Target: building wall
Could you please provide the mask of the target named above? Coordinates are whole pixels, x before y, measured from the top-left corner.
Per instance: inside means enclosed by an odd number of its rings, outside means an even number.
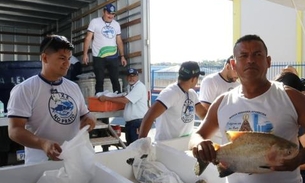
[[[304,39],[298,40],[297,33],[297,23],[301,24],[304,23],[304,16],[301,17],[302,21],[303,22],[299,21],[296,10],[282,5],[270,2],[266,0],[233,0],[240,4],[240,10],[234,10],[234,12],[240,13],[240,22],[239,24],[235,22],[234,33],[239,32],[240,36],[248,34],[256,34],[260,36],[265,42],[268,48],[269,54],[274,62],[297,62],[297,45],[298,41],[304,42]],[[301,51],[303,56],[305,51],[302,47]],[[238,21],[236,18],[233,20]],[[304,35],[304,28],[303,33]]]

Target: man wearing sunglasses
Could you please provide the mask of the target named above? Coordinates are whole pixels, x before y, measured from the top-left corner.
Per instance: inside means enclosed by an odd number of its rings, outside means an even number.
[[[75,83],[65,78],[70,65],[70,59],[72,55],[73,46],[64,36],[52,35],[46,37],[42,42],[40,47],[42,67],[41,72],[37,75],[31,77],[14,87],[11,92],[8,104],[8,111],[9,125],[8,129],[10,138],[25,147],[25,164],[29,164],[38,163],[49,160],[59,160],[58,157],[62,151],[60,146],[65,141],[71,140],[83,126],[89,125],[89,131],[95,127],[95,119],[88,110],[79,86]]]
[[[104,7],[102,17],[98,17],[91,20],[88,27],[88,31],[86,37],[84,41],[83,52],[83,63],[88,65],[89,59],[88,54],[89,46],[92,40],[92,47],[93,65],[96,81],[95,91],[96,93],[104,91],[104,87],[105,69],[107,69],[113,88],[113,92],[118,91],[119,94],[121,91],[119,80],[119,64],[126,66],[127,62],[124,56],[124,52],[123,43],[121,37],[121,31],[120,24],[114,20],[115,14],[115,5],[109,4]],[[120,55],[120,63],[118,59]]]

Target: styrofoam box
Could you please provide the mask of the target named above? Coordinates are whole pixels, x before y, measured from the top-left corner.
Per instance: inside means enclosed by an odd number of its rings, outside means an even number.
[[[195,158],[191,156],[186,154],[184,150],[187,150],[187,146],[189,137],[184,137],[186,138],[181,138],[159,143],[154,143],[154,147],[156,156],[156,161],[158,161],[165,165],[168,169],[176,173],[180,177],[183,182],[188,183],[192,183],[202,179],[209,183],[225,183],[225,178],[219,178],[217,168],[211,163],[206,169],[199,177],[195,175],[194,170],[194,166],[196,162]],[[126,163],[126,159],[133,158],[137,153],[128,149],[123,150],[106,152],[95,155],[96,161],[104,165],[113,171],[121,175],[131,181],[136,182],[132,170],[132,166]]]
[[[63,162],[54,162],[50,161],[44,163],[32,165],[23,165],[0,168],[0,182],[3,183],[36,183],[43,173],[44,171],[49,170],[57,170],[63,167]],[[132,182],[115,172],[111,170],[103,165],[96,163],[95,165],[96,169],[96,173],[92,180],[91,179],[90,183],[99,183],[103,182],[108,183],[132,183]]]
[[[163,163],[169,169],[177,173],[184,182],[195,182],[200,179],[204,180],[208,183],[225,183],[227,179],[223,178],[219,178],[219,174],[216,166],[211,163],[207,167],[201,175],[197,177],[194,172],[194,165],[196,164],[197,160],[193,157],[191,152],[186,148],[188,147],[189,137],[182,137],[184,138],[179,138],[167,141],[158,142],[157,148],[165,149],[158,152],[165,152],[167,153],[157,154],[157,159]],[[186,152],[189,151],[189,153]]]

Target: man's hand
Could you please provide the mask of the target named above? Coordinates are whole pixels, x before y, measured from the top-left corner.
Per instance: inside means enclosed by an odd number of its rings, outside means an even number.
[[[101,95],[98,99],[102,102],[106,101],[107,99],[107,97],[103,95]]]
[[[125,67],[127,64],[127,62],[124,56],[122,56],[121,59],[121,64]]]
[[[50,160],[57,161],[62,160],[58,158],[58,157],[62,151],[62,150],[59,144],[55,142],[48,140],[43,139],[42,142],[42,149],[46,154],[49,159]]]
[[[272,170],[277,171],[292,171],[294,170],[302,164],[303,163],[301,163],[304,156],[303,152],[304,150],[303,151],[301,150],[297,156],[291,159],[286,159],[281,162],[281,166],[275,166],[271,167]]]
[[[83,61],[82,59],[83,64],[86,64],[87,65],[89,61],[88,55],[86,54],[83,55]]]
[[[218,161],[216,159],[216,152],[213,145],[213,142],[207,139],[198,144],[196,148],[195,146],[192,150],[194,157],[201,160],[203,162],[212,162],[214,164],[218,164]]]

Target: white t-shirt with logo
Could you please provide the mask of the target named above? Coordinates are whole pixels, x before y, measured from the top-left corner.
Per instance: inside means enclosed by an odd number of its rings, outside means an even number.
[[[117,54],[117,51],[116,36],[121,34],[121,29],[119,24],[117,21],[113,20],[109,23],[105,23],[105,21],[101,18],[103,17],[99,17],[91,20],[90,22],[87,30],[94,33],[94,36],[92,44],[92,53],[94,57],[100,57],[102,58],[115,55]]]
[[[79,87],[77,84],[64,78],[60,84],[51,86],[50,84],[46,82],[37,75],[35,75],[19,84],[12,89],[8,105],[8,117],[13,116],[28,118],[25,128],[37,136],[57,142],[61,145],[63,142],[72,139],[80,129],[80,117],[88,113],[89,112]],[[48,160],[48,159],[44,151],[36,149],[25,147],[25,163],[28,164],[43,162]],[[52,88],[58,92],[50,93]]]
[[[239,83],[237,82],[228,82],[222,77],[221,77],[220,73],[212,73],[214,74],[210,74],[204,77],[202,81],[201,80],[199,95],[199,100],[200,102],[204,102],[210,104],[219,96],[223,93],[229,91],[239,85]]]
[[[156,100],[160,102],[167,108],[165,112],[159,116],[156,120],[156,132],[155,139],[156,141],[167,140],[180,137],[189,135],[193,132],[195,116],[196,114],[195,105],[199,103],[198,97],[196,93],[193,89],[189,89],[189,91],[185,92],[179,87],[177,83],[173,83],[161,91]]]
[[[272,82],[272,84],[268,91],[267,91],[261,95],[251,99],[245,98],[241,90],[241,86],[239,86],[227,93],[224,97],[218,109],[218,116],[219,128],[223,138],[223,144],[228,142],[226,131],[250,131],[271,133],[295,143],[298,144],[298,132],[299,126],[297,122],[298,117],[295,109],[289,97],[284,89],[283,84],[278,82]],[[268,183],[272,182],[277,183],[299,183],[301,179],[299,167],[296,170],[292,171],[265,173],[267,174],[254,174],[250,175],[245,173],[235,173],[227,177],[228,183]]]

